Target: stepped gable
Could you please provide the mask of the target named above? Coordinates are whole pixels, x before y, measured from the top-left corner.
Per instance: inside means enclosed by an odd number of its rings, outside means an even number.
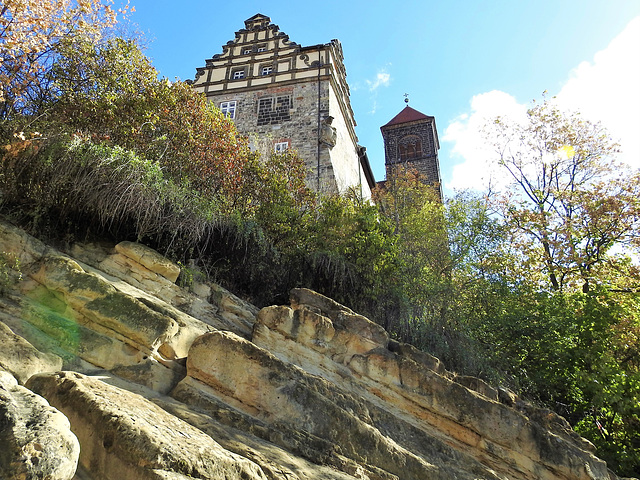
[[[205,61],[205,66],[197,68],[195,78],[191,83],[195,90],[202,93],[233,121],[239,131],[251,138],[251,147],[260,152],[263,158],[269,158],[273,152],[280,153],[293,148],[305,162],[308,172],[306,181],[309,187],[319,192],[331,194],[355,191],[365,198],[370,198],[375,182],[365,148],[359,145],[355,129],[356,123],[350,101],[350,93],[341,42],[337,38],[321,44],[303,46],[290,40],[267,15],[257,14],[244,21],[245,28],[236,31],[234,39],[222,46],[222,52]]]

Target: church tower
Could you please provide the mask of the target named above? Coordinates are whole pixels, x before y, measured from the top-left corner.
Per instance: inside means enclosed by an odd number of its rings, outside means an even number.
[[[417,172],[425,177],[428,184],[437,185],[442,199],[441,179],[438,156],[439,144],[436,126],[434,117],[426,115],[412,108],[407,105],[401,112],[381,128],[385,150],[385,162],[387,181],[393,174],[396,166],[408,166],[414,168]]]

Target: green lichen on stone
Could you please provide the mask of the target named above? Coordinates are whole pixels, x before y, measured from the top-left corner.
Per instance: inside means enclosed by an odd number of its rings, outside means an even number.
[[[84,307],[85,314],[92,316],[95,321],[135,340],[146,346],[151,347],[158,338],[175,333],[177,326],[175,321],[154,311],[138,300],[116,292],[95,299],[87,303]]]

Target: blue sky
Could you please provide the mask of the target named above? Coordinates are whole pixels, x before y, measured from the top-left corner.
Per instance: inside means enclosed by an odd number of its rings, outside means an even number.
[[[640,0],[490,0],[354,1],[292,2],[193,0],[130,0],[136,11],[128,18],[149,39],[147,52],[162,77],[190,80],[205,60],[222,51],[222,45],[234,38],[234,32],[244,27],[244,20],[259,12],[269,16],[293,41],[303,45],[326,43],[337,37],[342,44],[359,140],[367,148],[376,179],[384,178],[384,156],[380,128],[404,108],[404,92],[409,94],[411,107],[436,118],[441,145],[440,158],[445,193],[458,188],[482,187],[479,176],[487,159],[477,137],[478,126],[486,116],[521,109],[545,90],[591,118],[602,120],[616,138],[621,138],[625,161],[639,169],[640,165]]]

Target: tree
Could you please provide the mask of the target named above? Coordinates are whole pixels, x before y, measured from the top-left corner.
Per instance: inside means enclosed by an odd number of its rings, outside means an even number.
[[[585,120],[577,113],[564,113],[547,101],[528,110],[525,124],[513,123],[500,118],[496,119],[491,134],[499,155],[499,162],[512,178],[514,187],[503,197],[500,205],[503,215],[515,231],[514,241],[522,253],[525,265],[534,275],[538,273],[545,277],[553,290],[560,291],[568,287],[581,287],[586,292],[596,283],[603,281],[601,273],[606,269],[614,273],[620,260],[614,253],[614,245],[638,251],[640,247],[640,171],[633,171],[613,161],[618,148],[601,125]]]
[[[54,142],[66,137],[81,136],[96,142],[131,150],[141,157],[158,162],[174,180],[188,183],[196,190],[215,199],[222,211],[232,210],[239,203],[246,180],[243,174],[252,160],[247,140],[238,133],[233,122],[222,114],[214,105],[184,82],[170,82],[165,79],[158,79],[158,73],[141,50],[136,40],[111,37],[95,42],[85,36],[60,39],[52,50],[52,59],[45,72],[48,93],[41,101],[31,104],[29,115],[16,115],[11,122],[6,122],[5,140],[18,144],[10,133],[23,131],[26,138],[36,130],[45,136],[38,137],[37,142],[42,145],[45,141]]]
[[[408,306],[403,314],[390,318],[385,326],[405,340],[419,345],[452,361],[453,348],[449,349],[444,343],[455,343],[446,338],[461,334],[465,315],[477,308],[467,306],[476,300],[471,293],[483,290],[478,285],[486,278],[499,272],[507,258],[502,242],[503,230],[497,219],[492,217],[487,199],[464,191],[441,203],[437,188],[426,184],[421,176],[411,169],[399,168],[387,181],[385,185],[374,192],[375,200],[380,207],[382,216],[393,225],[398,251],[397,269],[398,285]]]
[[[598,453],[620,474],[636,474],[640,455],[638,431],[640,381],[637,343],[640,314],[638,299],[640,282],[639,272],[630,255],[640,250],[640,171],[634,171],[614,161],[618,148],[601,125],[582,119],[579,114],[562,112],[550,102],[546,101],[529,109],[525,122],[520,124],[497,118],[491,130],[500,163],[514,182],[497,204],[506,225],[511,228],[511,250],[518,260],[506,272],[507,286],[519,296],[505,295],[503,308],[494,315],[474,318],[473,334],[491,347],[495,359],[527,396],[535,398],[569,419],[574,426],[600,448]]]
[[[111,7],[111,2],[104,3],[100,0],[5,0],[0,7],[0,118],[5,118],[22,109],[28,100],[33,100],[45,86],[46,81],[45,74],[55,56],[55,48],[60,41],[83,37],[90,41],[95,41],[103,35],[104,31],[115,24],[118,13],[125,14],[129,6],[116,12]]]
[[[610,468],[620,475],[635,475],[640,461],[640,358],[638,348],[640,329],[640,302],[637,294],[613,292],[596,286],[587,294],[580,292],[549,292],[536,290],[525,284],[510,288],[489,301],[500,300],[495,304],[500,307],[487,314],[477,310],[469,313],[472,336],[485,345],[489,362],[501,370],[514,388],[527,400],[543,404],[566,418],[580,434],[586,437],[598,447],[597,455],[607,461]],[[494,295],[486,288],[483,293],[486,298]]]
[[[448,288],[450,267],[448,243],[444,213],[444,207],[435,188],[426,184],[423,177],[412,167],[397,166],[383,186],[373,192],[374,199],[380,210],[382,216],[394,229],[398,251],[397,268],[397,288],[405,304],[403,312],[394,312],[386,317],[384,327],[406,341],[411,339],[413,329],[411,319],[424,309],[429,309],[432,316],[441,316],[446,302],[446,295],[441,295],[442,291]]]

